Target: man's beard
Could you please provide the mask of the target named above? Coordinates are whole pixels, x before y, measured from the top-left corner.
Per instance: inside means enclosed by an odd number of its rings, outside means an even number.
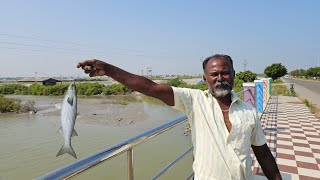
[[[215,97],[219,98],[223,98],[227,96],[227,95],[231,93],[232,88],[230,84],[226,81],[220,81],[222,82],[217,81],[213,86],[213,88],[211,90],[211,94]]]

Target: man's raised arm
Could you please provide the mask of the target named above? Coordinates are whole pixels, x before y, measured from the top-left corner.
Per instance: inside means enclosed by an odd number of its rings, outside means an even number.
[[[94,59],[92,60],[88,60],[78,63],[77,66],[78,68],[82,68],[87,75],[88,73],[90,77],[99,76],[103,76],[105,75],[110,77],[129,88],[151,97],[157,98],[165,103],[170,106],[174,106],[174,97],[172,88],[168,85],[158,84],[142,76],[136,75],[123,70],[117,67],[107,63],[99,60]]]

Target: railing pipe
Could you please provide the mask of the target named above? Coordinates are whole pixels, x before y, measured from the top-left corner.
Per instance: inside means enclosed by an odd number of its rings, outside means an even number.
[[[172,121],[150,130],[127,140],[118,144],[112,146],[106,149],[94,154],[66,166],[51,172],[43,176],[35,178],[39,180],[54,179],[67,179],[72,177],[103,162],[104,161],[109,159],[122,153],[127,151],[135,146],[144,142],[166,131],[183,123],[187,120],[187,116],[183,116]]]
[[[188,180],[193,180],[194,174],[194,172],[190,172],[192,173],[185,179]]]
[[[236,92],[234,93],[237,95],[238,95],[245,92],[249,90],[250,89],[243,89],[242,91]]]
[[[160,172],[155,176],[151,179],[153,180],[156,180],[161,176],[167,171],[170,169],[180,160],[186,155],[193,150],[193,146],[191,147],[177,158],[167,166]]]

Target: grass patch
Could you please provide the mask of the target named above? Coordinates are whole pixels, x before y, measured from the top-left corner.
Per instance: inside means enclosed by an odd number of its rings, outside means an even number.
[[[277,79],[275,79],[272,83],[278,84],[279,83],[283,83],[283,81],[279,78]]]
[[[272,87],[272,95],[275,96],[296,96],[295,92],[293,91],[294,92],[290,92],[286,86],[282,84],[273,84]]]
[[[320,111],[317,107],[313,105],[311,101],[307,99],[304,99],[303,102],[310,110],[311,113],[316,114],[320,112]]]
[[[302,102],[288,102],[286,103],[293,104],[305,104]]]

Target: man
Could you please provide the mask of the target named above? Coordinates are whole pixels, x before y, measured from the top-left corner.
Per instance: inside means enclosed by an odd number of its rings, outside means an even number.
[[[192,140],[194,147],[194,157],[193,170],[195,174],[195,179],[203,180],[204,179],[253,179],[253,174],[251,170],[251,166],[252,160],[250,154],[250,146],[251,146],[265,174],[268,179],[282,179],[275,160],[266,144],[266,140],[254,107],[238,99],[232,90],[234,83],[235,72],[233,68],[233,63],[231,57],[227,55],[216,54],[205,59],[203,63],[204,78],[209,88],[207,91],[196,90],[185,88],[178,88],[156,83],[144,77],[132,74],[110,64],[97,60],[88,60],[80,63],[76,66],[82,69],[91,76],[100,76],[107,75],[131,89],[135,90],[149,96],[159,99],[168,105],[179,110],[187,115],[192,128]]]

